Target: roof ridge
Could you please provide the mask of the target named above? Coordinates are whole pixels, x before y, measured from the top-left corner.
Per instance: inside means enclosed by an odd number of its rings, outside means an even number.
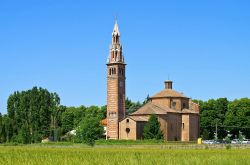
[[[178,97],[189,98],[182,93],[172,89],[163,89],[163,90],[157,93],[150,98],[155,98],[159,97],[157,98],[172,97]]]

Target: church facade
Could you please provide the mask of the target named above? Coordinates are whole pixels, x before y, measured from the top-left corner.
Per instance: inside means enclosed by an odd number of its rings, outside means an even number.
[[[199,106],[189,98],[183,95],[183,94],[172,89],[173,83],[172,81],[165,81],[165,89],[154,95],[150,98],[149,102],[135,112],[125,117],[125,97],[126,99],[125,90],[125,79],[126,81],[125,72],[126,66],[123,55],[122,46],[120,43],[120,34],[117,22],[115,24],[112,34],[112,42],[110,46],[110,53],[107,62],[107,128],[106,133],[107,139],[139,140],[143,138],[143,128],[148,121],[151,114],[156,114],[161,125],[161,129],[164,135],[164,139],[170,141],[192,141],[197,139],[199,135]]]

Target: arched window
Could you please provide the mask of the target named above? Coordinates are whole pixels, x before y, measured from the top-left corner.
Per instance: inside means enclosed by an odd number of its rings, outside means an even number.
[[[184,102],[183,105],[183,109],[186,108],[186,104]]]
[[[115,59],[117,59],[117,50],[115,53]]]
[[[116,43],[120,42],[119,41],[119,38],[117,34],[116,39]]]
[[[176,102],[174,100],[172,103],[172,107],[170,108],[176,109]]]
[[[127,128],[125,129],[128,134],[130,132],[130,128]]]
[[[111,75],[111,67],[109,70],[109,75]]]

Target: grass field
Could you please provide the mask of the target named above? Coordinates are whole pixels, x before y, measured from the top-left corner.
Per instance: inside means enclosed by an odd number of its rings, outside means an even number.
[[[26,165],[31,164],[53,164],[57,165],[66,164],[71,164],[96,165],[105,164],[109,165],[116,164],[124,164],[128,165],[143,164],[151,164],[155,165],[162,164],[199,164],[199,165],[208,164],[216,165],[217,164],[224,164],[228,165],[233,164],[238,164],[242,165],[246,164],[250,165],[250,149],[177,149],[161,149],[160,147],[144,146],[143,147],[137,146],[97,146],[92,148],[82,145],[67,145],[69,146],[61,145],[30,145],[26,146],[0,146],[0,165],[6,165],[11,164],[15,165],[24,164]]]

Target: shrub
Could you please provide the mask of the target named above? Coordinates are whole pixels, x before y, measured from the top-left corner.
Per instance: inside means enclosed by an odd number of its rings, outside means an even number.
[[[148,122],[145,126],[143,131],[143,135],[144,139],[154,139],[158,140],[163,139],[163,134],[161,130],[160,129],[160,124],[158,120],[156,115],[154,114],[152,115],[151,115]]]
[[[102,137],[103,133],[103,127],[101,126],[99,118],[95,117],[85,117],[80,123],[80,124],[76,131],[76,141],[79,142],[83,142],[87,144],[87,145],[94,146],[96,140]]]
[[[228,150],[231,149],[232,146],[229,144],[227,145],[226,146],[227,151]]]

